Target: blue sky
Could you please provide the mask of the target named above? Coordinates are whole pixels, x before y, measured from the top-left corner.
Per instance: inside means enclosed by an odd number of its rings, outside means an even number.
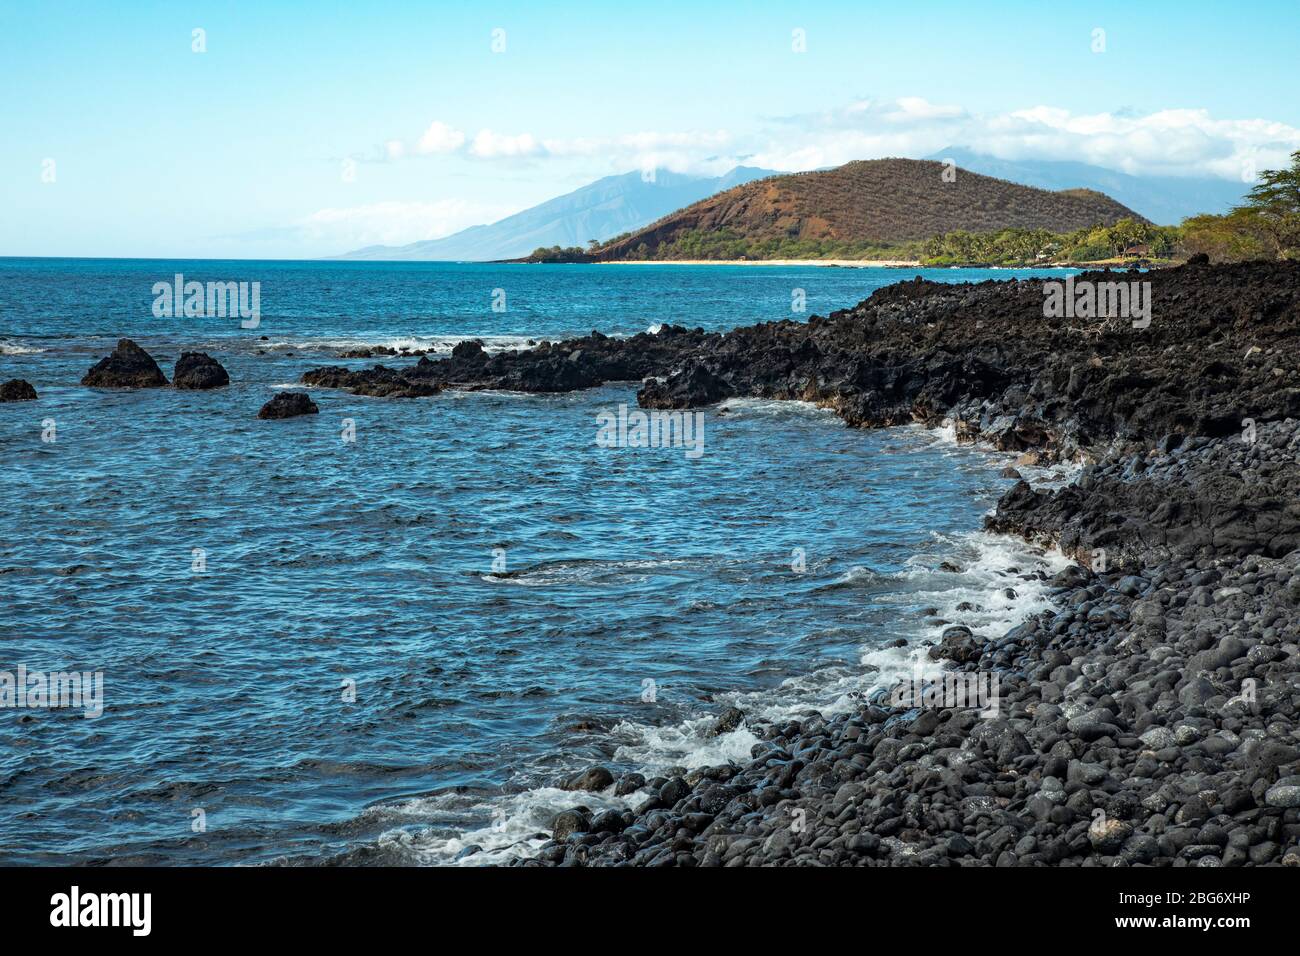
[[[1075,159],[1138,173],[1237,177],[1248,164],[1266,169],[1300,146],[1299,3],[1179,2],[1059,4],[883,3],[452,3],[426,2],[46,3],[0,5],[0,255],[316,257],[374,242],[410,242],[501,217],[611,173],[653,165],[716,173],[738,163],[799,170],[884,155],[926,155],[948,145],[968,145],[1009,158]],[[193,52],[195,28],[205,30],[206,52]]]

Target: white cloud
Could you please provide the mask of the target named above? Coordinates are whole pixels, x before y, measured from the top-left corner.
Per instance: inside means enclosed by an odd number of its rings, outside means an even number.
[[[667,148],[688,148],[714,150],[726,147],[733,138],[728,131],[720,129],[715,131],[661,132],[640,132],[621,136],[611,141],[614,145],[628,149],[645,150]]]
[[[930,155],[948,146],[961,146],[1009,160],[1032,159],[1079,161],[1141,175],[1211,176],[1239,180],[1245,168],[1273,168],[1287,164],[1289,153],[1300,147],[1300,129],[1264,119],[1216,119],[1201,109],[1170,109],[1140,116],[1105,112],[1081,114],[1046,105],[996,114],[971,114],[956,106],[937,106],[917,96],[890,102],[857,101],[840,110],[786,118],[780,130],[759,137],[749,162],[777,169],[803,170],[836,165],[855,159]]]
[[[891,122],[909,122],[929,120],[950,120],[964,117],[966,114],[962,107],[935,105],[920,97],[904,97],[897,100],[893,108],[884,113],[884,118]],[[864,106],[860,106],[853,112],[860,113],[870,109],[869,103]]]
[[[424,155],[456,152],[461,148],[466,138],[464,133],[440,121],[433,121],[423,134],[416,145],[416,152]]]
[[[447,155],[494,161],[543,158],[598,157],[619,168],[657,166],[683,170],[709,165],[708,159],[731,144],[734,137],[727,131],[642,131],[606,137],[544,139],[529,132],[502,133],[484,127],[470,140],[465,133],[441,121],[433,121],[412,148],[399,139],[387,140],[382,151],[386,160],[393,161],[412,156]]]
[[[740,164],[795,171],[839,165],[852,160],[894,156],[917,157],[933,154],[949,146],[965,147],[1009,160],[1036,159],[1079,161],[1136,174],[1217,177],[1239,180],[1245,170],[1285,166],[1291,151],[1300,148],[1300,129],[1264,119],[1217,119],[1201,109],[1171,109],[1140,116],[1117,112],[1076,113],[1047,104],[998,113],[976,114],[956,104],[937,104],[917,95],[890,100],[859,98],[839,108],[780,119],[739,138],[728,130],[642,131],[595,137],[548,138],[529,132],[501,133],[485,127],[472,137],[441,121],[433,121],[413,149],[394,139],[384,146],[387,158],[439,154],[492,162],[599,159],[603,172],[653,168],[715,174]]]
[[[545,152],[542,146],[529,132],[515,135],[500,134],[484,128],[475,136],[470,151],[473,155],[483,158],[514,157],[532,156]]]
[[[1246,164],[1262,169],[1284,165],[1290,152],[1300,147],[1300,130],[1281,123],[1256,119],[1216,120],[1204,109],[1172,109],[1135,117],[1106,113],[1078,115],[1042,106],[991,118],[982,129],[985,149],[1005,158],[1074,159],[1138,174],[1179,175],[1208,175],[1237,180]]]
[[[562,158],[597,158],[603,160],[607,168],[620,172],[632,169],[668,169],[681,172],[715,175],[738,165],[733,155],[728,155],[734,143],[734,137],[729,131],[720,129],[712,131],[641,131],[617,136],[544,140],[542,144],[547,156]]]

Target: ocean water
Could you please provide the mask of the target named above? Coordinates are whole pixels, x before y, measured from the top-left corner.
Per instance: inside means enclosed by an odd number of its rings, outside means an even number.
[[[645,797],[563,792],[555,783],[595,763],[647,773],[747,757],[755,738],[746,728],[712,739],[703,730],[729,704],[756,718],[845,709],[921,663],[944,618],[993,636],[1047,604],[1035,571],[1060,567],[1061,558],[979,532],[981,517],[1010,483],[998,473],[1009,457],[957,445],[941,430],[854,431],[808,404],[741,400],[704,410],[704,454],[693,460],[680,448],[598,448],[597,414],[635,403],[635,383],[555,396],[452,392],[422,400],[382,400],[312,388],[321,414],[277,423],[256,420],[258,407],[313,366],[375,362],[335,358],[337,351],[369,343],[446,350],[468,337],[502,349],[594,330],[629,335],[667,322],[716,329],[846,307],[915,271],[796,267],[572,266],[0,259],[0,379],[27,378],[41,400],[0,406],[0,672],[97,671],[103,678],[103,710],[0,708],[0,863],[232,863],[481,864],[532,851],[558,809],[635,803]],[[78,379],[124,335],[148,348],[168,375],[180,350],[206,350],[228,367],[233,384],[211,393],[82,389]],[[260,282],[261,325],[245,330],[235,318],[155,318],[153,283],[185,279]],[[1005,270],[938,270],[920,273],[947,282],[1030,274]],[[808,311],[791,313],[800,289]]]

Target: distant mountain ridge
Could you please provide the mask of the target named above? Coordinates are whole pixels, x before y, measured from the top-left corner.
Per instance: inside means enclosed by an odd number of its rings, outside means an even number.
[[[719,177],[700,177],[659,169],[650,178],[637,171],[607,177],[491,224],[473,226],[447,237],[399,246],[371,246],[333,258],[350,260],[479,261],[522,258],[542,247],[585,247],[591,238],[603,242],[624,233],[641,231],[687,212],[689,207],[760,179],[831,175],[855,165],[795,174],[740,166]],[[1210,177],[1137,176],[1077,161],[1005,160],[954,145],[921,160],[873,160],[866,163],[910,163],[954,161],[965,176],[981,176],[1080,200],[1085,204],[1067,213],[1065,207],[1053,207],[1070,222],[1079,209],[1091,208],[1098,221],[1110,224],[1108,209],[1095,204],[1102,199],[1124,210],[1122,214],[1164,225],[1204,212],[1222,213],[1241,201],[1248,186]],[[834,216],[835,226],[810,207],[806,222],[795,226],[779,203],[767,212],[784,223],[782,234],[818,238],[827,243],[860,233],[858,242],[882,242],[879,231],[843,227],[842,216]],[[1001,200],[988,196],[977,201],[964,228],[972,232],[1023,224],[989,215]],[[729,202],[727,216],[711,219],[713,229],[732,229],[746,214]],[[886,195],[876,195],[877,218],[901,215]],[[925,222],[938,223],[962,218],[954,215],[921,216]],[[1049,216],[1054,225],[1032,226],[1061,231],[1060,222]],[[621,245],[616,257],[631,257]],[[772,231],[760,228],[759,233],[771,240]],[[979,203],[993,203],[981,211]]]
[[[564,195],[492,223],[471,227],[446,237],[399,246],[369,246],[334,258],[355,260],[485,261],[523,257],[540,247],[585,247],[590,239],[602,241],[639,228],[685,206],[724,190],[772,175],[773,171],[740,166],[719,177],[702,177],[658,169],[648,176],[639,171],[606,177]]]
[[[646,258],[733,258],[739,249],[749,258],[780,257],[787,250],[842,248],[848,255],[857,249],[926,239],[956,230],[980,233],[1012,228],[1067,232],[1100,224],[1109,226],[1125,217],[1144,222],[1146,218],[1108,196],[1085,188],[1049,192],[960,169],[953,181],[946,181],[942,163],[924,160],[884,159],[852,162],[829,170],[774,176],[727,190],[669,215],[623,239],[604,246],[594,254],[599,261]]]
[[[1033,160],[1004,160],[954,145],[925,158],[937,161],[953,160],[960,169],[1049,190],[1084,188],[1096,190],[1135,210],[1151,221],[1163,225],[1176,225],[1186,218],[1203,213],[1223,214],[1232,206],[1240,203],[1249,188],[1247,184],[1209,177],[1136,176],[1107,168],[1078,162]]]

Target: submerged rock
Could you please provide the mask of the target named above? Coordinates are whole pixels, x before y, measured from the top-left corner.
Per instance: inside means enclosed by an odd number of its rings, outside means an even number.
[[[307,393],[283,391],[279,393],[262,407],[258,413],[258,419],[282,419],[309,414],[317,414],[319,410],[318,406],[312,401]]]
[[[400,374],[383,366],[378,366],[365,373],[356,372],[341,366],[329,366],[308,371],[300,379],[304,385],[332,388],[348,388],[370,396],[400,398],[426,397],[438,394],[446,387],[440,382],[418,379]]]
[[[34,400],[38,398],[36,390],[30,383],[21,379],[12,379],[0,385],[0,402],[12,402]]]
[[[618,779],[615,791],[615,796],[627,796],[645,787],[647,782],[644,776],[639,773],[632,772],[624,775]]]
[[[230,380],[226,369],[218,362],[205,353],[197,352],[183,352],[175,365],[172,383],[176,389],[210,389],[228,385]]]
[[[982,652],[981,643],[967,626],[957,625],[945,629],[942,634],[940,644],[930,649],[928,654],[931,659],[947,659],[959,664],[969,663],[978,660]]]
[[[129,339],[121,339],[112,353],[92,367],[81,380],[82,386],[117,388],[141,388],[166,386],[168,382],[155,360],[142,348]]]
[[[717,718],[706,733],[707,737],[714,737],[729,733],[743,725],[745,715],[743,711],[735,707],[729,707]]]
[[[564,785],[564,789],[574,791],[602,791],[614,785],[615,779],[613,775],[606,767],[594,767],[567,780]]]

